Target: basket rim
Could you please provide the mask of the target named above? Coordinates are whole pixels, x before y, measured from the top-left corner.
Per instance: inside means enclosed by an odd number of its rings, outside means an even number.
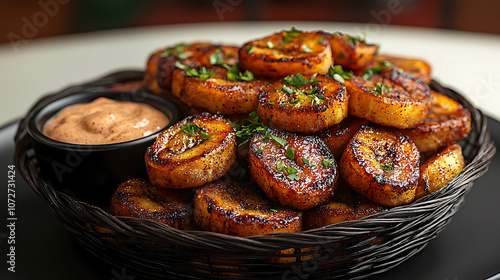
[[[452,199],[456,196],[462,196],[470,190],[472,182],[471,176],[480,176],[486,172],[496,150],[488,130],[486,117],[465,98],[455,91],[444,87],[433,80],[431,85],[438,91],[457,100],[470,111],[473,125],[480,129],[468,146],[472,146],[472,157],[463,170],[446,186],[409,204],[394,207],[386,211],[374,214],[357,220],[347,221],[322,227],[303,231],[299,233],[281,233],[243,237],[228,235],[209,231],[189,230],[179,230],[155,221],[130,217],[114,216],[100,207],[84,202],[53,188],[46,182],[36,176],[36,166],[32,163],[27,155],[30,146],[27,131],[27,125],[35,110],[47,102],[77,92],[98,90],[110,83],[129,81],[142,77],[142,71],[119,71],[103,77],[99,80],[82,85],[70,87],[61,92],[43,97],[32,107],[27,115],[21,122],[15,138],[16,145],[15,156],[16,166],[21,167],[20,172],[34,191],[48,201],[51,207],[57,211],[65,211],[68,207],[73,208],[71,215],[80,215],[80,220],[97,222],[96,226],[105,226],[119,233],[145,240],[152,240],[158,242],[164,241],[167,233],[177,236],[175,242],[193,248],[203,247],[208,250],[224,250],[228,251],[251,250],[273,250],[299,246],[313,246],[319,243],[339,241],[349,237],[386,231],[388,226],[395,227],[401,223],[412,220],[410,213],[424,212],[438,208],[437,204]],[[228,241],[237,245],[230,248],[226,245]]]

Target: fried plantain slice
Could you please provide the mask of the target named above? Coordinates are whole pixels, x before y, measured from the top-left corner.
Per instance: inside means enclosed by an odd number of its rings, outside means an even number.
[[[340,65],[349,69],[354,70],[364,69],[374,62],[378,49],[378,45],[372,44],[367,44],[365,38],[356,37],[340,33],[340,32],[333,33],[321,32],[322,36],[329,41],[331,47],[333,60],[335,65]]]
[[[367,216],[387,210],[388,208],[373,202],[353,191],[345,181],[340,178],[335,195],[331,200],[324,204],[308,210],[304,212],[303,221],[303,230],[317,228],[346,221],[359,219],[363,217]]]
[[[232,46],[216,45],[205,42],[200,42],[191,44],[180,44],[162,49],[157,51],[150,56],[147,62],[145,74],[143,79],[145,87],[155,94],[161,95],[168,94],[168,91],[171,89],[173,73],[176,68],[176,63],[181,63],[187,65],[203,66],[208,67],[216,63],[220,63],[235,64],[238,60],[238,52],[239,48]]]
[[[449,144],[467,137],[471,130],[471,121],[470,112],[459,103],[448,97],[435,91],[431,91],[433,98],[430,110],[426,118],[424,123],[414,128],[407,130],[402,130],[401,133],[409,136],[411,140],[415,143],[421,152],[434,151],[441,147],[445,146]]]
[[[293,28],[290,30],[280,32],[264,38],[245,43],[239,50],[239,66],[244,69],[250,71],[259,76],[276,79],[294,74],[312,74],[316,73],[325,74],[328,72],[328,68],[332,65],[331,49],[328,41],[323,38],[320,33],[314,32],[304,32]]]
[[[342,122],[337,125],[332,126],[322,131],[318,134],[328,147],[333,154],[335,158],[340,158],[349,141],[354,135],[361,127],[363,125],[370,124],[367,120],[351,116],[347,116]]]
[[[215,232],[239,236],[248,236],[268,234],[284,232],[301,232],[302,213],[298,211],[290,210],[270,202],[265,195],[258,187],[247,182],[242,182],[227,180],[219,180],[201,187],[196,190],[194,202],[194,217],[197,224],[203,229]]]
[[[169,188],[189,188],[201,186],[222,177],[234,163],[236,158],[236,139],[233,126],[220,116],[207,113],[195,116],[189,116],[160,134],[153,145],[147,149],[145,156],[146,167],[150,181],[154,185]]]
[[[146,179],[131,179],[119,185],[112,197],[110,207],[112,214],[116,216],[126,216],[153,220],[181,230],[196,229],[197,227],[194,222],[193,213],[193,202],[194,192],[191,190],[179,190],[167,189],[151,185]]]
[[[377,75],[373,75],[369,81],[358,76],[354,76],[350,79],[344,81],[350,96],[349,109],[349,114],[357,117],[366,119],[372,122],[386,126],[394,127],[402,129],[412,128],[423,123],[430,109],[432,98],[429,87],[419,80],[406,73],[400,73],[396,71],[390,71]]]
[[[383,64],[387,65],[389,61],[396,70],[400,69],[410,74],[414,77],[421,80],[428,85],[431,83],[432,76],[432,70],[430,65],[425,61],[420,59],[412,58],[408,58],[395,56],[385,55],[375,55],[375,62],[379,64]]]
[[[380,129],[376,129],[367,126],[360,129],[350,141],[342,156],[339,166],[342,176],[354,190],[374,202],[387,206],[395,206],[409,203],[414,199],[415,191],[419,175],[419,170],[420,154],[414,143],[406,136],[399,135],[395,133]]]
[[[226,115],[243,114],[247,114],[257,109],[258,94],[267,82],[262,80],[256,80],[252,78],[247,81],[243,80],[229,80],[230,75],[228,69],[221,67],[213,67],[209,68],[203,67],[195,67],[181,66],[186,68],[173,71],[172,94],[189,106],[215,113]],[[191,71],[195,71],[199,75],[193,76]]]
[[[264,132],[256,133],[251,140],[249,152],[250,172],[252,176],[269,198],[286,206],[301,210],[309,209],[327,201],[333,196],[337,175],[337,167],[333,156],[324,142],[317,136],[306,136],[274,129],[269,129]]]
[[[347,116],[349,98],[345,86],[326,75],[295,74],[278,81],[266,87],[263,91],[259,93],[259,100],[257,110],[258,115],[266,125],[276,127],[288,131],[294,132],[313,133],[339,123]]]
[[[462,171],[465,165],[465,161],[462,152],[461,146],[455,143],[443,148],[427,160],[420,168],[420,176],[416,190],[415,199],[419,198],[436,191],[448,184],[448,183]]]

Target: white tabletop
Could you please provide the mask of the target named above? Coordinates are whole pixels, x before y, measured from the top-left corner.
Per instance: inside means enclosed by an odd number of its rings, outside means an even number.
[[[433,77],[443,85],[454,89],[464,95],[487,115],[500,121],[500,36],[432,29],[397,27],[370,24],[283,22],[254,22],[248,23],[217,23],[176,25],[116,30],[64,36],[47,39],[29,40],[25,43],[16,47],[11,44],[0,45],[0,125],[24,116],[28,110],[42,95],[58,91],[68,86],[85,82],[115,71],[130,69],[143,70],[149,54],[160,48],[182,42],[207,41],[222,43],[240,44],[246,41],[265,36],[278,30],[287,29],[294,25],[299,29],[337,31],[355,35],[365,32],[369,42],[381,44],[381,53],[397,54],[402,56],[424,58],[433,66]]]

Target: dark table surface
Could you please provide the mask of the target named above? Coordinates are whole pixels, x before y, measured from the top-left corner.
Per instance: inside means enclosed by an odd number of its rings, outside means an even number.
[[[52,212],[47,202],[37,195],[27,184],[20,175],[16,173],[16,224],[15,233],[16,249],[15,253],[16,259],[15,273],[9,272],[6,260],[9,253],[7,221],[7,176],[8,166],[13,164],[14,143],[13,138],[17,128],[17,121],[0,128],[0,168],[4,175],[1,183],[0,202],[3,224],[0,228],[0,252],[2,259],[0,279],[49,279],[56,280],[63,279],[86,280],[93,279],[126,280],[139,279],[141,275],[130,275],[126,270],[116,269],[100,261],[82,249],[72,236]],[[452,280],[481,279],[500,280],[500,205],[500,153],[496,153],[487,173],[475,182],[474,187],[466,196],[465,203],[459,211],[454,215],[450,224],[420,252],[397,267],[369,279],[429,279]],[[489,118],[488,122],[493,139],[498,147],[500,143],[500,123]]]

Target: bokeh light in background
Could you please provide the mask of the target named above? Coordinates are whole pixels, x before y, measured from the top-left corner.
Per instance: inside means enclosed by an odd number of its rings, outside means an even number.
[[[500,10],[500,1],[496,0],[353,0],[346,1],[302,0],[195,0],[177,1],[155,0],[148,1],[140,0],[40,0],[36,1],[20,0],[0,0],[0,17],[2,21],[0,28],[0,43],[8,43],[18,36],[29,39],[118,28],[185,23],[245,21],[273,21],[277,20],[296,21],[369,22],[384,24],[438,28],[500,34],[500,21],[498,17]]]

